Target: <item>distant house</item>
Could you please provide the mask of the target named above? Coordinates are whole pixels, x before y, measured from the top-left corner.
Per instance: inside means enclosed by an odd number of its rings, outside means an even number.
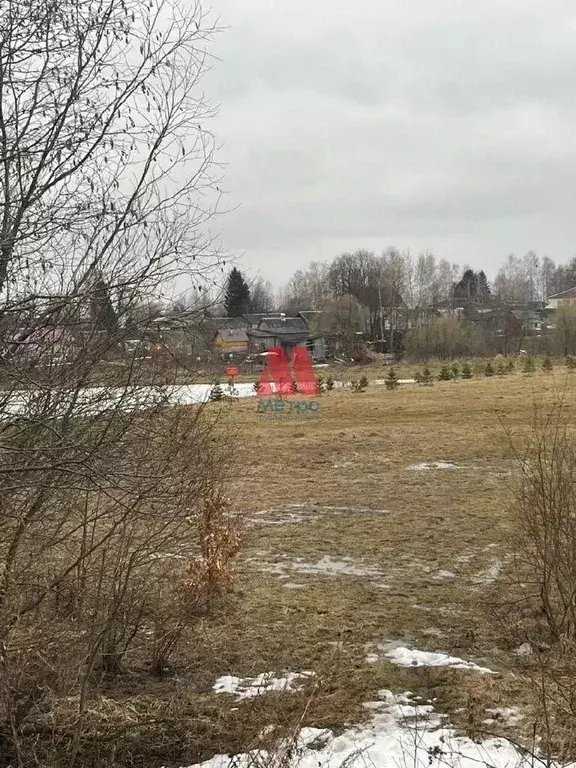
[[[216,332],[213,341],[214,344],[222,353],[243,355],[248,353],[249,345],[249,340],[247,330],[240,328],[235,329],[231,328],[222,328]]]
[[[25,328],[19,329],[7,335],[2,341],[2,360],[38,365],[45,365],[66,362],[78,347],[78,342],[73,333],[65,327],[59,326],[52,327],[38,328],[31,331]]]
[[[294,347],[306,345],[309,337],[308,325],[302,317],[271,317],[267,316],[260,320],[257,328],[248,330],[250,342],[250,352],[261,353],[275,347],[282,347],[289,354]]]
[[[550,309],[555,310],[562,307],[572,306],[576,306],[576,286],[567,290],[548,297],[546,309]]]
[[[522,325],[523,330],[528,333],[539,333],[544,329],[545,325],[543,317],[541,313],[528,307],[522,307],[512,306],[511,309],[512,314]]]

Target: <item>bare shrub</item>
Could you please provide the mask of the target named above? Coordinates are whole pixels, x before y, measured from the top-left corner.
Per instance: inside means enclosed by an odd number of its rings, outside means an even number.
[[[138,724],[139,716],[125,709],[113,686],[120,676],[165,672],[185,630],[209,608],[237,543],[219,495],[229,461],[224,430],[204,407],[174,408],[175,392],[164,383],[177,380],[183,366],[166,342],[160,297],[180,286],[200,290],[212,283],[221,261],[203,227],[215,210],[214,140],[204,123],[212,113],[198,87],[208,56],[206,47],[215,31],[197,2],[182,4],[168,0],[45,0],[0,4],[0,691],[1,757],[13,765],[78,765],[88,743],[95,760],[115,760],[104,721],[115,721],[114,737]],[[191,579],[189,563],[201,563]]]
[[[547,409],[535,405],[532,425],[524,446],[516,451],[520,477],[512,510],[513,524],[510,540],[514,561],[504,598],[500,597],[497,614],[506,644],[512,653],[508,656],[513,672],[526,682],[530,695],[534,719],[534,735],[540,737],[545,753],[572,760],[576,753],[576,435],[568,423],[564,398],[560,397]]]
[[[518,534],[516,558],[518,570],[526,587],[526,599],[532,603],[541,617],[545,641],[554,642],[564,638],[575,639],[576,632],[576,440],[564,417],[562,401],[558,401],[547,414],[535,410],[529,443],[519,458],[521,474],[514,511]]]

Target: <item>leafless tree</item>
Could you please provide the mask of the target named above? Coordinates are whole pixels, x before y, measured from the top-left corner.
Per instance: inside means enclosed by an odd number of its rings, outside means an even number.
[[[209,60],[207,46],[215,30],[197,2],[184,6],[170,0],[37,0],[8,0],[0,6],[0,550],[0,714],[3,754],[16,765],[82,764],[86,746],[103,733],[98,695],[102,682],[130,666],[162,673],[185,627],[203,610],[227,577],[226,564],[238,545],[220,488],[228,458],[218,426],[204,408],[167,407],[178,393],[158,386],[161,367],[175,363],[157,327],[158,313],[143,310],[183,279],[198,286],[213,281],[220,264],[207,227],[218,198],[214,139],[205,125],[212,112],[198,87]],[[139,348],[127,345],[137,337]]]
[[[263,313],[272,312],[275,307],[275,302],[273,288],[270,282],[265,280],[259,276],[250,286],[250,310],[254,313]]]

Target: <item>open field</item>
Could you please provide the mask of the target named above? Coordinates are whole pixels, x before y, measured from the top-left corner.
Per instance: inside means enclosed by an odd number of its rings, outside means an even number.
[[[505,597],[514,527],[510,507],[518,471],[507,430],[519,445],[530,426],[535,402],[544,407],[563,395],[567,422],[574,424],[576,377],[557,367],[552,375],[511,376],[436,383],[431,387],[408,385],[390,393],[384,386],[371,386],[362,394],[343,389],[320,395],[321,416],[313,421],[260,420],[255,397],[205,406],[235,443],[235,466],[229,489],[232,507],[242,518],[242,550],[234,562],[232,594],[209,617],[198,620],[173,659],[169,675],[151,680],[147,670],[122,675],[105,689],[107,739],[115,743],[116,764],[141,767],[193,765],[217,754],[235,754],[271,743],[282,733],[295,734],[303,724],[340,733],[350,724],[366,722],[372,715],[366,708],[384,689],[397,693],[409,691],[428,700],[458,728],[472,736],[500,733],[529,741],[533,716],[531,698],[521,679],[508,668],[516,649],[531,638],[498,627],[491,609]],[[277,690],[253,697],[266,672],[289,681],[290,692]],[[490,715],[490,710],[518,709],[524,717],[516,724]],[[86,764],[98,760],[95,743],[84,742],[80,753]],[[419,652],[444,653],[461,660],[450,667],[428,665],[447,662],[442,656],[420,657]]]
[[[293,726],[298,722],[337,729],[368,716],[363,705],[384,688],[433,697],[454,722],[471,732],[488,717],[486,709],[524,704],[520,681],[506,671],[506,660],[523,639],[503,635],[488,617],[506,573],[511,522],[508,512],[517,468],[505,429],[520,438],[531,422],[534,403],[547,404],[563,393],[569,420],[576,414],[575,379],[560,368],[553,375],[517,376],[442,383],[429,388],[408,386],[392,393],[375,386],[362,394],[340,391],[321,396],[321,419],[309,422],[258,421],[254,399],[223,405],[222,422],[237,429],[237,466],[230,493],[234,506],[244,517],[244,549],[235,566],[233,604],[202,625],[192,640],[195,662],[177,684],[165,683],[174,693],[186,678],[197,692],[187,703],[202,723],[186,754],[189,763],[223,752],[243,751],[260,743],[257,735],[269,724]],[[274,693],[238,702],[233,696],[210,693],[216,678],[225,675],[253,678],[265,672],[314,671],[322,682],[317,689],[309,680],[300,694]],[[397,645],[447,653],[498,671],[499,675],[478,675],[468,670],[399,667],[384,655]]]

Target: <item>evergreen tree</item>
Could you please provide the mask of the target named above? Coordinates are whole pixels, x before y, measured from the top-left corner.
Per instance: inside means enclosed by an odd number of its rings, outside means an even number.
[[[482,302],[486,302],[491,296],[491,290],[485,273],[482,269],[476,276],[476,292],[478,300]]]
[[[514,373],[515,371],[515,363],[513,358],[509,358],[507,362],[507,369],[508,373]]]
[[[487,301],[491,295],[491,290],[485,272],[481,271],[477,273],[470,269],[466,269],[461,279],[454,287],[454,298],[461,299],[468,299],[483,303]]]
[[[494,376],[495,374],[494,366],[493,366],[492,362],[489,361],[486,365],[484,371],[485,376],[490,377]]]
[[[414,375],[414,379],[416,384],[422,384],[423,382],[423,375],[420,371],[416,371],[416,373]]]
[[[525,375],[530,375],[534,373],[536,368],[533,358],[528,355],[524,360],[523,367],[523,371]]]
[[[547,357],[543,359],[542,366],[542,370],[546,373],[552,373],[553,368],[553,364],[550,358],[548,357]]]
[[[503,360],[500,360],[497,365],[497,367],[496,371],[498,376],[504,376],[508,373],[507,368]]]
[[[455,286],[454,291],[454,297],[460,299],[475,299],[477,296],[477,278],[475,272],[470,269],[465,270],[461,279]]]
[[[455,381],[456,380],[460,377],[461,373],[459,366],[457,362],[453,363],[451,367],[452,377]]]
[[[316,377],[316,383],[318,388],[318,392],[320,393],[324,392],[326,388],[326,384],[323,376],[320,375]]]
[[[566,367],[570,373],[573,373],[576,368],[576,358],[574,358],[574,357],[570,355],[566,357],[566,362],[565,360]]]
[[[389,372],[387,378],[386,376],[385,385],[388,390],[393,390],[398,388],[399,384],[398,378],[396,374],[395,369],[392,367]]]
[[[441,381],[448,381],[452,379],[452,374],[450,370],[447,365],[443,365],[440,370],[440,371],[438,375],[438,380]]]
[[[471,367],[468,363],[465,363],[462,368],[462,378],[468,380],[473,378],[473,373]]]
[[[216,381],[210,393],[209,398],[209,402],[218,402],[224,400],[224,394],[220,382]]]
[[[335,388],[335,383],[332,376],[331,375],[327,378],[326,383],[326,387],[327,391],[331,391]]]
[[[101,275],[98,275],[93,284],[90,299],[90,312],[92,321],[96,330],[107,332],[110,336],[118,332],[118,318],[113,306],[110,294],[110,288]]]
[[[239,317],[248,312],[250,308],[250,289],[241,272],[235,266],[229,274],[224,301],[227,317]]]
[[[426,386],[432,386],[433,384],[433,377],[429,367],[426,366],[423,371],[422,374],[422,383]]]

